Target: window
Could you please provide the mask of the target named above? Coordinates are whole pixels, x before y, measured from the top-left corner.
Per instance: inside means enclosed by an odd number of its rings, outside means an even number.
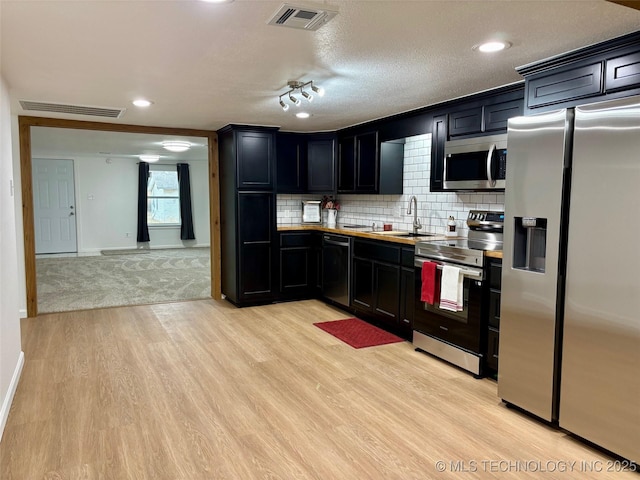
[[[180,225],[179,185],[177,173],[177,170],[171,166],[150,166],[149,177],[147,183],[147,200],[148,204],[147,215],[148,226],[169,226]]]

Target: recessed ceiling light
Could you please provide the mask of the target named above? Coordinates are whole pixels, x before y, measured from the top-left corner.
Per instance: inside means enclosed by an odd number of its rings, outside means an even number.
[[[168,141],[163,141],[161,146],[167,150],[174,152],[183,152],[188,150],[191,146],[190,142],[175,140]]]
[[[509,48],[511,45],[511,43],[503,41],[490,41],[476,46],[473,48],[482,52],[487,53],[495,52],[503,50]]]
[[[296,117],[301,118],[309,118],[310,116],[310,114],[306,112],[298,112],[297,114],[296,112]]]
[[[149,163],[153,163],[158,161],[160,157],[159,155],[145,154],[141,154],[143,155],[139,155],[139,159],[144,162]]]
[[[138,107],[146,107],[150,106],[153,102],[150,101],[145,99],[137,99],[132,102],[133,104],[134,105]]]

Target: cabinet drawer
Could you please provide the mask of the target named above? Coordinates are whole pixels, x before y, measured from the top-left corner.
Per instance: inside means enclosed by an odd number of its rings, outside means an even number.
[[[490,270],[489,274],[490,284],[490,288],[498,290],[501,290],[501,275],[502,267],[501,263],[497,262],[491,262],[489,268]]]
[[[415,248],[407,249],[409,248],[402,248],[401,257],[401,264],[403,267],[407,267],[413,269],[414,267]]]
[[[280,247],[305,247],[313,245],[313,233],[310,232],[306,233],[280,233]]]
[[[354,256],[398,265],[400,264],[400,257],[401,249],[399,246],[389,245],[385,245],[384,242],[372,242],[356,240],[354,244]]]
[[[594,96],[603,92],[602,82],[603,62],[598,62],[593,64],[531,79],[527,84],[527,104],[529,108],[533,108],[567,101],[584,97]]]
[[[605,89],[607,93],[615,90],[628,88],[636,86],[640,86],[640,52],[606,60],[606,68]]]

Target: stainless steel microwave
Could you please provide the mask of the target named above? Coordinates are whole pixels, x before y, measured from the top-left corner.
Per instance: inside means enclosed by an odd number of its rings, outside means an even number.
[[[445,151],[443,179],[444,190],[505,190],[507,148],[507,134],[495,135],[462,139],[445,142]]]

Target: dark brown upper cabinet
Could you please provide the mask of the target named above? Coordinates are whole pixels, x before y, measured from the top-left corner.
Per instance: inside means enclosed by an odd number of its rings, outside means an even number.
[[[335,135],[318,134],[308,137],[307,144],[307,191],[310,193],[324,193],[331,194],[335,193],[336,187],[335,177],[336,163],[336,144]]]
[[[379,151],[378,132],[375,131],[341,138],[339,142],[338,173],[338,193],[378,193]]]
[[[525,78],[525,115],[562,108],[568,108],[584,104],[610,100],[640,94],[640,32],[635,32],[630,34],[573,51],[520,67],[516,70]]]
[[[238,189],[250,189],[254,190],[259,189],[271,190],[274,186],[275,147],[274,140],[274,134],[271,132],[247,131],[236,131],[236,137],[238,180]]]

